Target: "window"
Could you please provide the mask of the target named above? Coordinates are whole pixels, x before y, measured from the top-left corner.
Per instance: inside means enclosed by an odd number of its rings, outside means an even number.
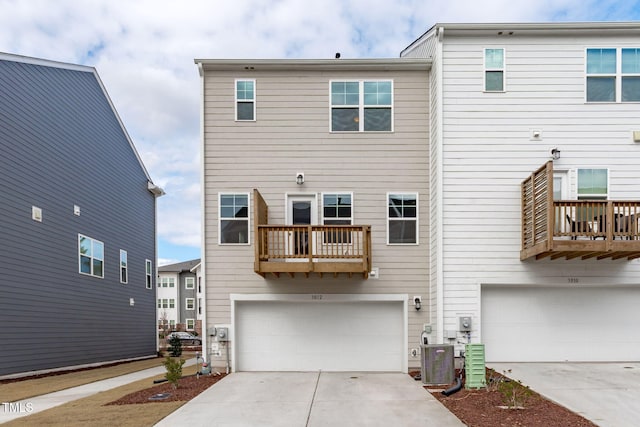
[[[169,320],[169,327],[172,329],[174,329],[176,325],[176,321],[174,320]]]
[[[104,246],[103,242],[79,234],[79,273],[89,275],[96,277],[103,278],[104,276]]]
[[[198,298],[198,314],[201,315],[202,313],[202,299],[200,298]]]
[[[193,277],[186,277],[185,280],[185,289],[194,289],[195,287],[195,278]]]
[[[640,48],[624,48],[621,50],[622,60],[622,77],[621,90],[622,102],[640,102]]]
[[[172,309],[175,308],[175,299],[171,298],[170,300],[169,298],[169,307],[167,307]]]
[[[256,106],[255,101],[255,80],[244,80],[238,79],[235,81],[236,119],[238,121],[255,121],[255,110]]]
[[[219,244],[249,244],[249,194],[219,194]]]
[[[578,199],[591,199],[606,200],[608,196],[608,169],[578,169],[577,190]]]
[[[186,298],[185,301],[185,309],[188,310],[195,310],[195,299],[193,298]]]
[[[323,202],[323,224],[328,225],[351,225],[353,220],[352,213],[352,193],[338,193],[336,194],[323,194],[322,198]],[[324,236],[324,243],[351,243],[351,233],[346,231],[341,233],[334,232],[334,233],[327,232]]]
[[[502,92],[505,90],[504,79],[505,66],[504,61],[504,48],[489,48],[484,50],[485,86],[485,91],[490,92]]]
[[[418,194],[414,193],[393,193],[388,195],[388,207],[387,211],[388,227],[388,244],[418,244],[417,233],[417,220],[418,216],[417,207]]]
[[[191,331],[195,329],[195,319],[191,319],[186,319],[186,329],[189,331]]]
[[[168,299],[162,299],[162,308],[168,308]]]
[[[160,277],[159,280],[160,283],[157,285],[160,287],[167,288],[167,287],[171,288],[175,287],[175,278],[173,277]]]
[[[123,250],[120,250],[120,279],[121,283],[125,284],[128,283],[127,257],[127,252]]]
[[[640,48],[588,48],[586,54],[586,102],[640,102]]]
[[[158,308],[162,308],[162,300],[160,299],[156,300],[158,301],[157,306]]]
[[[152,261],[147,259],[145,262],[146,282],[146,287],[147,289],[151,289],[153,284],[152,281],[153,276],[152,271]]]
[[[363,132],[392,131],[393,88],[392,81],[385,80],[381,81],[334,81],[330,82],[331,92],[331,132]]]

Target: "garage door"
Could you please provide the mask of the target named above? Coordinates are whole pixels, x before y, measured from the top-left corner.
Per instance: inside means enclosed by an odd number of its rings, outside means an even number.
[[[594,288],[502,287],[482,287],[482,340],[485,345],[486,360],[496,362],[513,361],[534,362],[557,361],[640,361],[640,335],[638,331],[638,311],[640,307],[640,288],[600,287]]]
[[[403,303],[399,301],[387,302],[285,302],[263,301],[236,301],[235,312],[236,367],[238,371],[309,371],[316,370],[339,371],[403,371],[404,333]]]

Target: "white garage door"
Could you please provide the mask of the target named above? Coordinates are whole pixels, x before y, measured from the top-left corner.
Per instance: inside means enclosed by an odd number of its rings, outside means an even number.
[[[404,333],[403,305],[402,301],[366,302],[283,302],[261,301],[236,301],[235,317],[236,363],[237,371],[311,371],[316,370],[339,371],[403,371]]]
[[[482,341],[485,345],[486,360],[496,362],[595,361],[640,361],[640,335],[638,331],[638,311],[640,307],[640,288],[601,287],[595,288],[504,287],[482,287]]]

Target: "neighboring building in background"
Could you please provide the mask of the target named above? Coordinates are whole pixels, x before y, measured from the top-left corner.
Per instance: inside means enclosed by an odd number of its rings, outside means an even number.
[[[0,179],[2,183],[0,210],[0,323],[0,341],[7,344],[0,354],[0,376],[74,367],[121,360],[156,356],[157,340],[155,332],[156,198],[164,193],[151,180],[94,68],[0,53]]]
[[[609,22],[601,23],[463,24],[437,24],[402,52],[403,57],[431,58],[431,170],[430,193],[433,207],[431,218],[431,322],[438,327],[433,342],[465,342],[466,331],[460,331],[460,317],[472,317],[471,340],[485,344],[487,361],[637,361],[640,354],[640,340],[635,321],[640,301],[640,240],[638,221],[640,210],[640,22]]]
[[[203,144],[204,173],[203,262],[206,286],[206,330],[232,328],[227,336],[216,335],[212,363],[225,364],[228,350],[233,370],[334,370],[406,371],[419,366],[420,334],[428,317],[428,303],[421,307],[420,296],[427,298],[429,275],[429,136],[428,132],[429,60],[392,58],[363,60],[197,60],[204,87],[203,109],[207,122]]]
[[[198,295],[198,276],[195,270],[200,264],[200,259],[187,261],[158,267],[157,294],[157,309],[158,329],[164,331],[172,331],[176,330],[194,332],[201,336],[201,317],[198,313],[202,311],[198,305],[203,296]]]

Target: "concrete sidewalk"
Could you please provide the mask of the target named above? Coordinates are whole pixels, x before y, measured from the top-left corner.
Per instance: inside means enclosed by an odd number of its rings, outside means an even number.
[[[402,373],[286,372],[241,372],[230,374],[155,425],[159,427],[187,426],[192,427],[237,426],[303,427],[336,426],[348,426],[459,427],[465,425],[424,389],[421,383]]]
[[[572,363],[568,362],[550,363],[504,363],[487,363],[488,367],[513,379],[520,381],[545,397],[588,419],[601,427],[634,427],[640,425],[640,362],[618,363],[607,362],[599,363]]]
[[[79,386],[39,396],[33,397],[12,403],[12,407],[5,405],[0,405],[0,424],[19,418],[46,410],[78,399],[84,398],[103,391],[111,389],[153,376],[164,377],[166,370],[164,366],[159,366],[140,371]],[[184,366],[194,365],[196,361],[195,357],[187,360]]]

